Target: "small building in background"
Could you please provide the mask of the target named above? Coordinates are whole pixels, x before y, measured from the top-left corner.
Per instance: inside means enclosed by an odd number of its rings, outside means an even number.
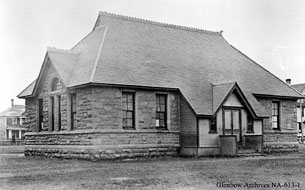
[[[305,117],[304,118],[305,108],[305,104],[303,100],[301,98],[299,101],[298,99],[297,112],[297,117],[298,129],[299,133],[298,136],[305,136],[304,127],[302,128],[302,121],[304,126]],[[305,83],[300,83],[302,84],[294,84],[290,86],[292,87],[298,91],[302,94],[305,95]],[[287,80],[286,81],[287,83]],[[288,82],[289,84],[289,81]]]
[[[23,105],[16,105],[14,104],[14,100],[12,98],[11,103],[11,107],[7,109],[0,113],[0,145],[15,144],[23,144],[24,135],[26,126],[24,125],[25,121],[25,115],[24,117],[25,110],[25,106]]]

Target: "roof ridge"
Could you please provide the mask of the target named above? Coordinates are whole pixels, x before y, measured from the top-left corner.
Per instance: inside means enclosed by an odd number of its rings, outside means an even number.
[[[152,20],[135,17],[122,15],[120,14],[111,13],[103,11],[99,11],[99,16],[106,16],[116,18],[124,19],[132,21],[140,22],[149,24],[161,26],[168,27],[185,30],[196,32],[199,32],[213,35],[217,35],[222,36],[223,31],[221,29],[219,32],[215,31],[211,31],[197,28],[193,27],[179,25],[166,23],[155,21]]]
[[[49,52],[53,52],[57,53],[70,54],[76,55],[80,53],[81,52],[77,52],[72,50],[62,49],[53,47],[49,47],[48,45],[47,50]]]
[[[234,84],[238,82],[235,80],[231,80],[233,81],[227,80],[229,81],[218,81],[210,84],[213,86],[219,86],[221,85]]]

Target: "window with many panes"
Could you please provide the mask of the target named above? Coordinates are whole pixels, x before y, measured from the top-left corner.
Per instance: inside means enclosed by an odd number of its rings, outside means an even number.
[[[51,113],[51,128],[48,130],[53,131],[54,130],[55,122],[55,118],[54,114],[55,110],[55,104],[54,97],[50,97],[51,105],[51,111],[50,109]]]
[[[57,96],[58,98],[58,108],[57,106],[58,112],[58,130],[61,130],[61,96]]]
[[[159,128],[164,128],[164,130],[167,126],[166,127],[167,120],[166,116],[167,116],[166,108],[166,104],[167,96],[164,94],[157,94],[156,97],[156,127]]]
[[[272,102],[272,127],[274,130],[278,130],[280,129],[279,122],[279,102]]]
[[[38,132],[42,130],[44,122],[43,119],[43,99],[39,99],[38,102],[38,114],[39,118],[38,119],[38,123],[37,130]]]
[[[123,92],[122,95],[122,118],[123,128],[126,129],[134,129],[135,127],[135,111],[134,113],[135,106],[134,97],[134,93],[130,92]]]
[[[71,130],[73,130],[73,129],[76,125],[76,95],[75,93],[70,95],[71,101]]]

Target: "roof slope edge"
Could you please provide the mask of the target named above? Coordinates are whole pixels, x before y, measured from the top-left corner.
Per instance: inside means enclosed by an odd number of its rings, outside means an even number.
[[[271,75],[279,81],[284,84],[299,95],[300,96],[292,96],[295,97],[303,98],[304,96],[299,92],[295,89],[293,88],[289,85],[283,81],[275,75],[265,68],[263,67],[252,59],[239,50],[228,42],[227,42],[231,47],[237,51],[242,55],[251,61],[251,62],[255,64],[265,71]]]

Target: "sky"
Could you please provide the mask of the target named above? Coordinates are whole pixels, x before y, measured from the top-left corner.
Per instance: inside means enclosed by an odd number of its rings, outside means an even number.
[[[15,97],[33,81],[37,78],[46,53],[47,47],[54,47],[62,49],[70,49],[91,31],[97,18],[99,11],[103,11],[168,23],[215,31],[223,30],[223,35],[227,41],[282,80],[292,78],[292,84],[305,83],[305,0],[194,0],[65,0],[0,0],[0,107],[0,111],[10,107],[10,99],[15,99],[15,104],[24,104],[24,100]]]

